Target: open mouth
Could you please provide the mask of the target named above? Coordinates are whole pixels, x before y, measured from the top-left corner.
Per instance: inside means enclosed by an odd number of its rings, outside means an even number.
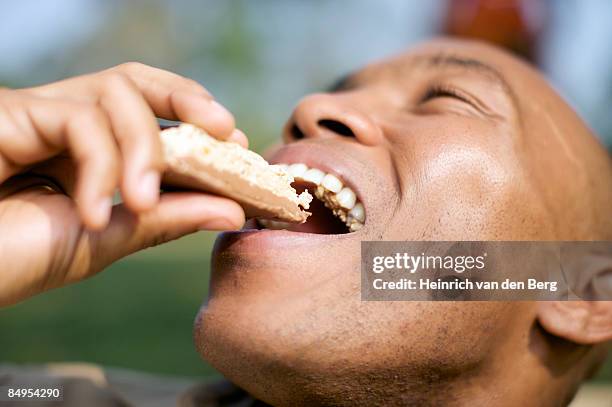
[[[322,234],[344,234],[359,231],[365,223],[365,209],[363,205],[358,199],[356,194],[350,187],[345,185],[341,179],[335,175],[313,167],[309,168],[306,164],[299,163],[291,164],[276,164],[291,174],[295,180],[292,185],[298,193],[308,190],[316,198],[312,202],[309,209],[311,215],[304,224],[295,224],[261,219],[257,221],[259,227],[264,229],[287,230],[296,232]]]

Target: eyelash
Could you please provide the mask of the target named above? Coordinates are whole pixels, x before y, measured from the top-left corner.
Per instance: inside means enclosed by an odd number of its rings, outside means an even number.
[[[473,105],[472,100],[462,92],[455,88],[447,85],[433,85],[427,89],[426,93],[421,99],[420,103],[424,103],[433,99],[441,97],[449,97],[457,99],[468,104]]]

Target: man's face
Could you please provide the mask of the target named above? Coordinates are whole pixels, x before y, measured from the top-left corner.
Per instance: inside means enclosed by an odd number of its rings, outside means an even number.
[[[557,238],[559,232],[550,220],[539,182],[548,167],[538,164],[531,138],[539,137],[547,117],[531,118],[538,107],[529,101],[554,98],[538,76],[510,56],[483,45],[438,41],[366,68],[350,76],[329,93],[310,95],[301,101],[285,127],[284,144],[270,157],[273,163],[302,163],[335,175],[354,191],[365,209],[365,227],[354,233],[339,233],[328,210],[317,208],[308,224],[285,230],[246,230],[220,235],[215,248],[209,300],[196,321],[196,339],[202,355],[227,377],[256,396],[279,403],[352,401],[374,391],[380,399],[402,389],[402,397],[432,397],[429,384],[494,371],[510,361],[516,347],[526,347],[526,335],[535,315],[533,303],[365,302],[360,300],[360,242],[366,240],[528,240]]]

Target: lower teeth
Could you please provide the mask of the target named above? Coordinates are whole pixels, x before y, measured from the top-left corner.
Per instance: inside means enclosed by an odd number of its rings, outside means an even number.
[[[278,221],[263,219],[257,219],[258,223],[262,226],[268,229],[277,230],[286,230],[290,228],[291,224],[286,222]]]
[[[334,215],[344,222],[349,228],[352,223],[359,222],[354,219],[348,220],[348,211],[340,206],[337,201],[335,194],[328,193],[326,189],[319,185],[315,191],[315,196],[324,203],[325,206],[332,211]]]
[[[331,210],[333,214],[343,222],[344,222],[350,232],[354,232],[359,230],[363,227],[363,223],[357,219],[354,218],[347,209],[341,207],[338,203],[335,194],[331,193],[321,186],[318,186],[315,191],[314,194],[327,208]],[[264,219],[258,219],[258,223],[265,228],[273,230],[287,230],[291,228],[292,224],[286,222]]]

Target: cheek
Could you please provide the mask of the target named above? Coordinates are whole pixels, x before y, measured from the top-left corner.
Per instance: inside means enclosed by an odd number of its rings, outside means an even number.
[[[518,160],[514,158],[512,149],[503,150],[500,146],[491,146],[474,136],[458,136],[454,139],[433,139],[416,147],[415,162],[409,164],[406,172],[412,175],[405,189],[405,210],[407,214],[402,230],[410,230],[413,236],[420,239],[429,238],[436,240],[477,240],[523,238],[530,234],[516,222],[534,225],[531,218],[538,219],[529,203],[532,198],[524,188],[523,175],[520,170]]]
[[[418,196],[426,200],[429,204],[450,210],[464,219],[475,219],[482,218],[497,207],[503,206],[512,196],[512,176],[506,167],[495,158],[481,149],[468,146],[456,146],[448,146],[443,150],[433,151],[424,157],[426,159],[420,175],[421,181],[419,185],[422,189],[417,192]]]
[[[351,334],[344,338],[344,345],[348,350],[353,344],[353,355],[359,355],[362,363],[382,369],[394,367],[399,368],[410,366],[428,368],[444,365],[450,368],[477,364],[496,346],[512,327],[511,321],[513,304],[464,302],[384,302],[378,303],[364,302],[359,305],[360,311],[355,313],[354,325],[349,327]]]

